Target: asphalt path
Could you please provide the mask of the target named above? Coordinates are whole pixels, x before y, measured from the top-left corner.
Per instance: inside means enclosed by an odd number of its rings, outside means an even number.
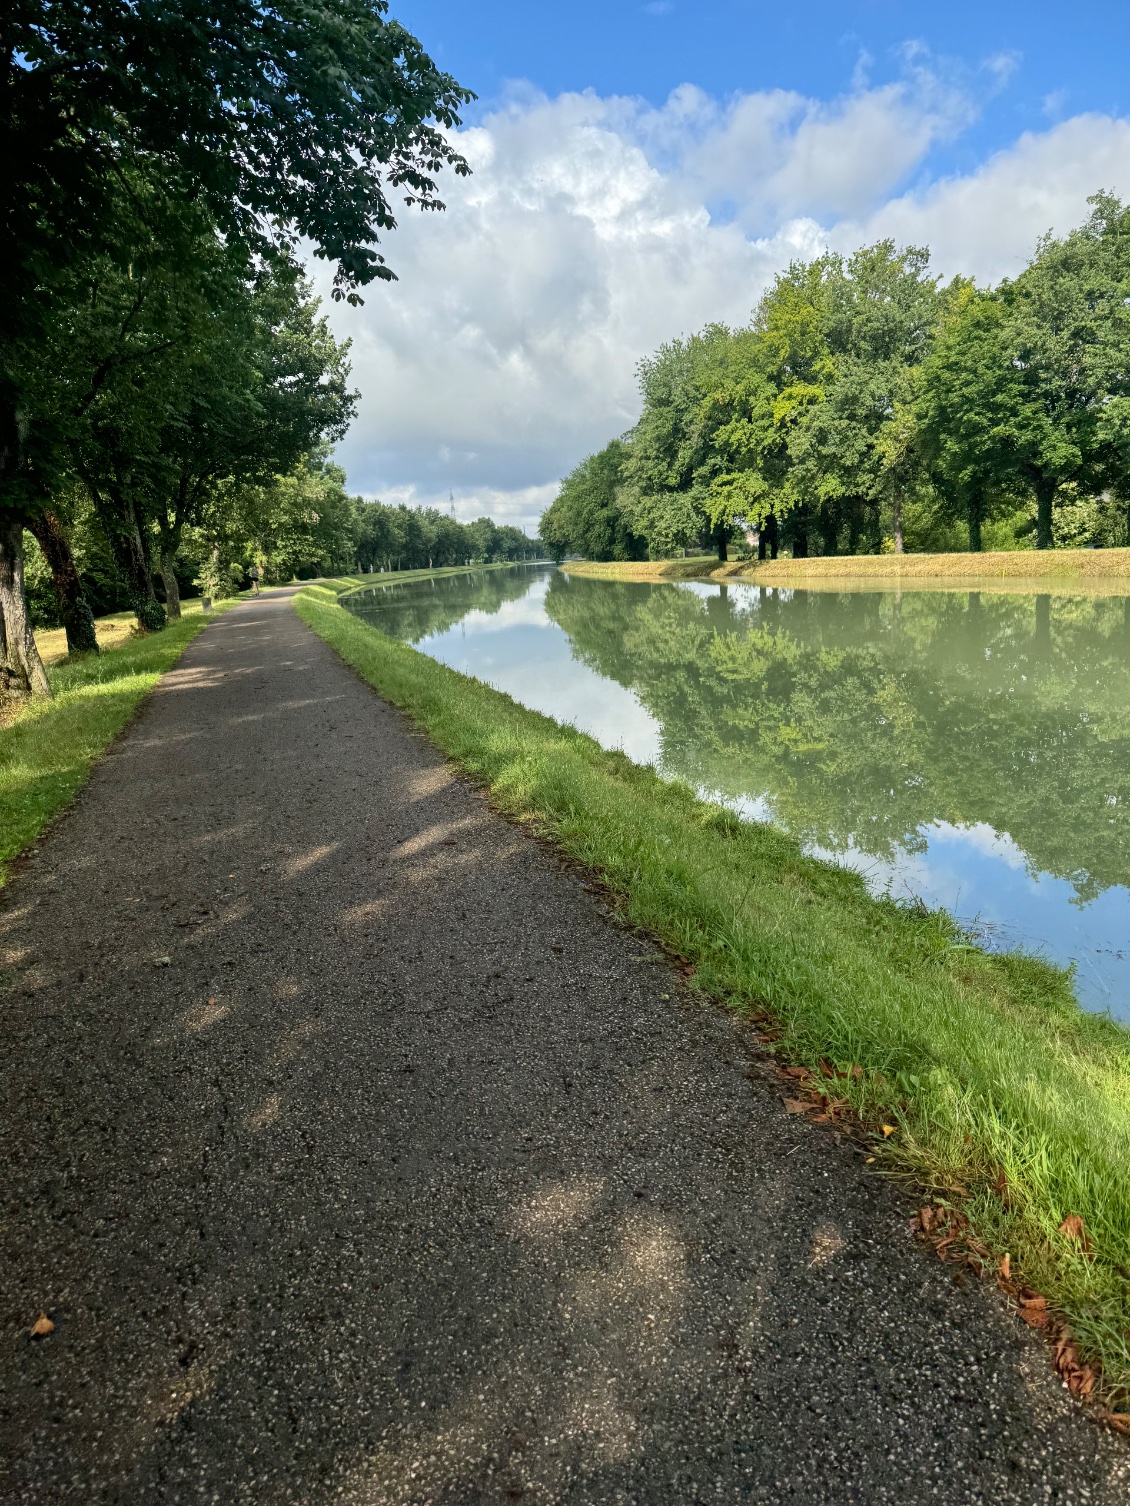
[[[0,1499],[7,1503],[348,1503],[888,1503],[1126,1503],[1130,1450],[1073,1404],[1032,1337],[992,1289],[955,1273],[909,1237],[906,1201],[833,1136],[790,1118],[753,1036],[724,1011],[697,999],[647,941],[618,927],[597,891],[504,819],[300,622],[283,591],[231,610],[196,640],[0,898],[3,1231],[0,1252]],[[41,1312],[56,1325],[44,1338],[30,1332]]]

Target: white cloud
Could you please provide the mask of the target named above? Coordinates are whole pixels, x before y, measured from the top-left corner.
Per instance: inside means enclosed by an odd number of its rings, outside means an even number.
[[[899,82],[870,87],[863,80],[842,98],[825,103],[785,91],[764,91],[721,102],[684,85],[659,110],[635,99],[571,94],[552,100],[518,89],[480,124],[459,133],[474,176],[445,181],[445,215],[406,213],[385,249],[401,280],[370,289],[364,308],[333,307],[335,329],[352,337],[355,379],[363,394],[360,414],[339,453],[355,488],[393,500],[446,504],[450,490],[463,519],[485,512],[532,529],[562,473],[636,419],[635,363],[664,340],[714,321],[742,322],[777,269],[828,244],[846,249],[882,235],[934,247],[938,270],[995,279],[1019,270],[1041,232],[1077,224],[1096,188],[1130,191],[1130,121],[1083,115],[1025,136],[968,175],[910,186],[935,147],[959,134],[976,117],[976,87],[994,89],[1011,64],[1004,58],[984,64],[985,85],[944,77],[911,47]]]
[[[835,245],[846,248],[883,235],[932,247],[935,268],[948,276],[962,271],[989,283],[1018,273],[1031,255],[1039,236],[1050,229],[1062,234],[1087,216],[1086,197],[1102,188],[1126,195],[1130,192],[1130,121],[1097,115],[1078,115],[1042,133],[1026,132],[1012,146],[991,156],[974,174],[952,177],[894,199],[866,218],[842,223],[831,232]]]

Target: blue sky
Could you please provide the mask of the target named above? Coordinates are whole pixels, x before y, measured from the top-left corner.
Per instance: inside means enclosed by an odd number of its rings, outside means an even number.
[[[479,95],[458,135],[474,176],[444,181],[445,215],[405,212],[383,248],[400,281],[372,289],[363,308],[333,307],[334,329],[351,339],[361,410],[339,453],[355,490],[418,504],[454,500],[464,519],[486,512],[533,529],[563,474],[638,416],[635,364],[661,342],[716,320],[742,324],[774,274],[796,258],[885,238],[930,247],[939,275],[967,274],[989,284],[1021,270],[1041,233],[1064,233],[1087,214],[1086,196],[1104,187],[1130,199],[1130,6],[952,2],[929,9],[884,1],[763,5],[759,0],[574,0],[567,6],[503,0],[393,0],[393,12],[449,71]]]
[[[592,88],[600,95],[633,94],[658,105],[680,84],[691,82],[716,96],[767,89],[786,89],[821,98],[834,97],[862,74],[879,83],[897,77],[907,48],[921,48],[983,98],[983,110],[975,125],[961,140],[933,153],[927,170],[937,172],[969,165],[1022,132],[1083,110],[1122,115],[1130,102],[1130,4],[1060,4],[957,0],[929,7],[882,0],[850,5],[829,0],[769,4],[758,0],[574,0],[569,5],[539,4],[537,0],[400,0],[393,13],[419,37],[435,59],[489,105],[515,81],[527,81],[549,95]]]

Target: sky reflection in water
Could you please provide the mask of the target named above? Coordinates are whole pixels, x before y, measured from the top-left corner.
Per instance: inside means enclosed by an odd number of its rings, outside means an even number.
[[[518,568],[380,588],[349,603],[361,615],[433,656],[598,739],[724,800],[750,818],[771,820],[798,836],[810,851],[858,869],[874,889],[948,908],[991,946],[1021,946],[1077,968],[1076,989],[1083,1004],[1130,1021],[1130,599],[960,592],[792,592],[742,585],[643,585],[582,580],[545,569]]]

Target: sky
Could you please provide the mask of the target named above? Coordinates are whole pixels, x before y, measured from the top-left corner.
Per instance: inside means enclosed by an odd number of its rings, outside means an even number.
[[[563,476],[639,416],[635,364],[662,343],[713,322],[745,323],[763,290],[790,260],[887,238],[932,249],[934,271],[993,283],[1021,270],[1044,232],[1064,233],[1087,216],[1087,196],[1103,188],[1130,198],[1130,6],[950,1],[945,7],[876,0],[766,5],[759,0],[572,0],[568,5],[506,0],[393,0],[392,14],[417,35],[437,63],[478,95],[456,136],[473,176],[442,178],[443,215],[404,209],[382,248],[399,281],[371,288],[361,309],[326,303],[336,334],[350,338],[359,414],[337,453],[354,491],[396,502],[448,505],[465,521],[485,513],[533,531]],[[329,277],[314,263],[315,280],[325,292]]]

